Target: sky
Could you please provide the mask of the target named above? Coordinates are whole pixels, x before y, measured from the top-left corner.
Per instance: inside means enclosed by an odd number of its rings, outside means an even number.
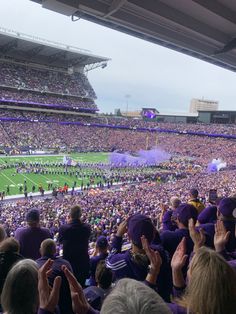
[[[162,112],[188,112],[191,98],[201,98],[219,101],[220,109],[236,110],[236,73],[221,68],[191,57],[108,28],[83,20],[72,22],[71,18],[42,8],[39,4],[26,0],[0,0],[0,26],[28,34],[89,50],[95,54],[111,58],[105,70],[100,68],[89,72],[88,77],[98,97],[96,102],[101,112],[108,113],[113,112],[117,108],[126,111],[127,102],[129,111],[137,110],[143,107],[153,107]]]

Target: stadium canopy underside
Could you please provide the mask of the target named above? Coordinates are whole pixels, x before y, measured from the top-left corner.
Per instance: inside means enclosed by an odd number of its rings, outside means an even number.
[[[105,67],[107,62],[109,59],[104,57],[93,55],[90,51],[43,39],[0,27],[0,59],[7,58],[40,64],[52,67],[58,67],[67,69],[70,67],[75,67],[77,66],[82,67],[86,66],[90,69],[100,66]]]
[[[236,0],[220,0],[216,1],[210,0],[96,0],[30,0],[42,4],[43,7],[72,17],[72,19],[81,18],[112,28],[143,39],[186,54],[203,60],[236,72]]]

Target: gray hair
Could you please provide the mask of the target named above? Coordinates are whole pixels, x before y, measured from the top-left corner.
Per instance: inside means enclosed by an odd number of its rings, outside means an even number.
[[[127,279],[121,279],[113,290],[104,301],[101,311],[101,314],[114,314],[112,313],[121,314],[159,314],[169,314],[171,313],[164,301],[156,292],[147,286],[143,283],[135,280],[126,278]]]
[[[8,274],[2,290],[1,301],[4,312],[6,312],[9,314],[35,314],[37,311],[39,302],[38,293],[38,270],[37,265],[35,261],[28,259],[20,261],[14,265]]]

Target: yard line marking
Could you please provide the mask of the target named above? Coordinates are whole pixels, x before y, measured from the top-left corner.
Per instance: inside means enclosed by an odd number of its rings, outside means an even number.
[[[30,181],[35,185],[37,186],[39,184],[35,182],[29,178],[28,178],[24,175],[22,173],[18,173],[21,175],[26,179]]]
[[[65,179],[63,176],[59,175],[57,175],[61,178],[63,178],[63,181],[68,181],[72,183],[74,183],[75,180],[72,180],[66,177]]]
[[[16,183],[7,176],[1,172],[0,174],[6,178],[8,180],[15,185]]]

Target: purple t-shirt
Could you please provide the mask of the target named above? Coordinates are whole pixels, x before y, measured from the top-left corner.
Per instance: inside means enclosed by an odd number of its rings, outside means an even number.
[[[49,230],[50,229],[38,227],[24,227],[22,228],[18,228],[15,233],[15,239],[19,241],[20,245],[20,254],[22,254],[25,258],[29,258],[35,260],[41,257],[39,251],[41,243],[46,239],[51,238],[52,238],[52,236]]]

